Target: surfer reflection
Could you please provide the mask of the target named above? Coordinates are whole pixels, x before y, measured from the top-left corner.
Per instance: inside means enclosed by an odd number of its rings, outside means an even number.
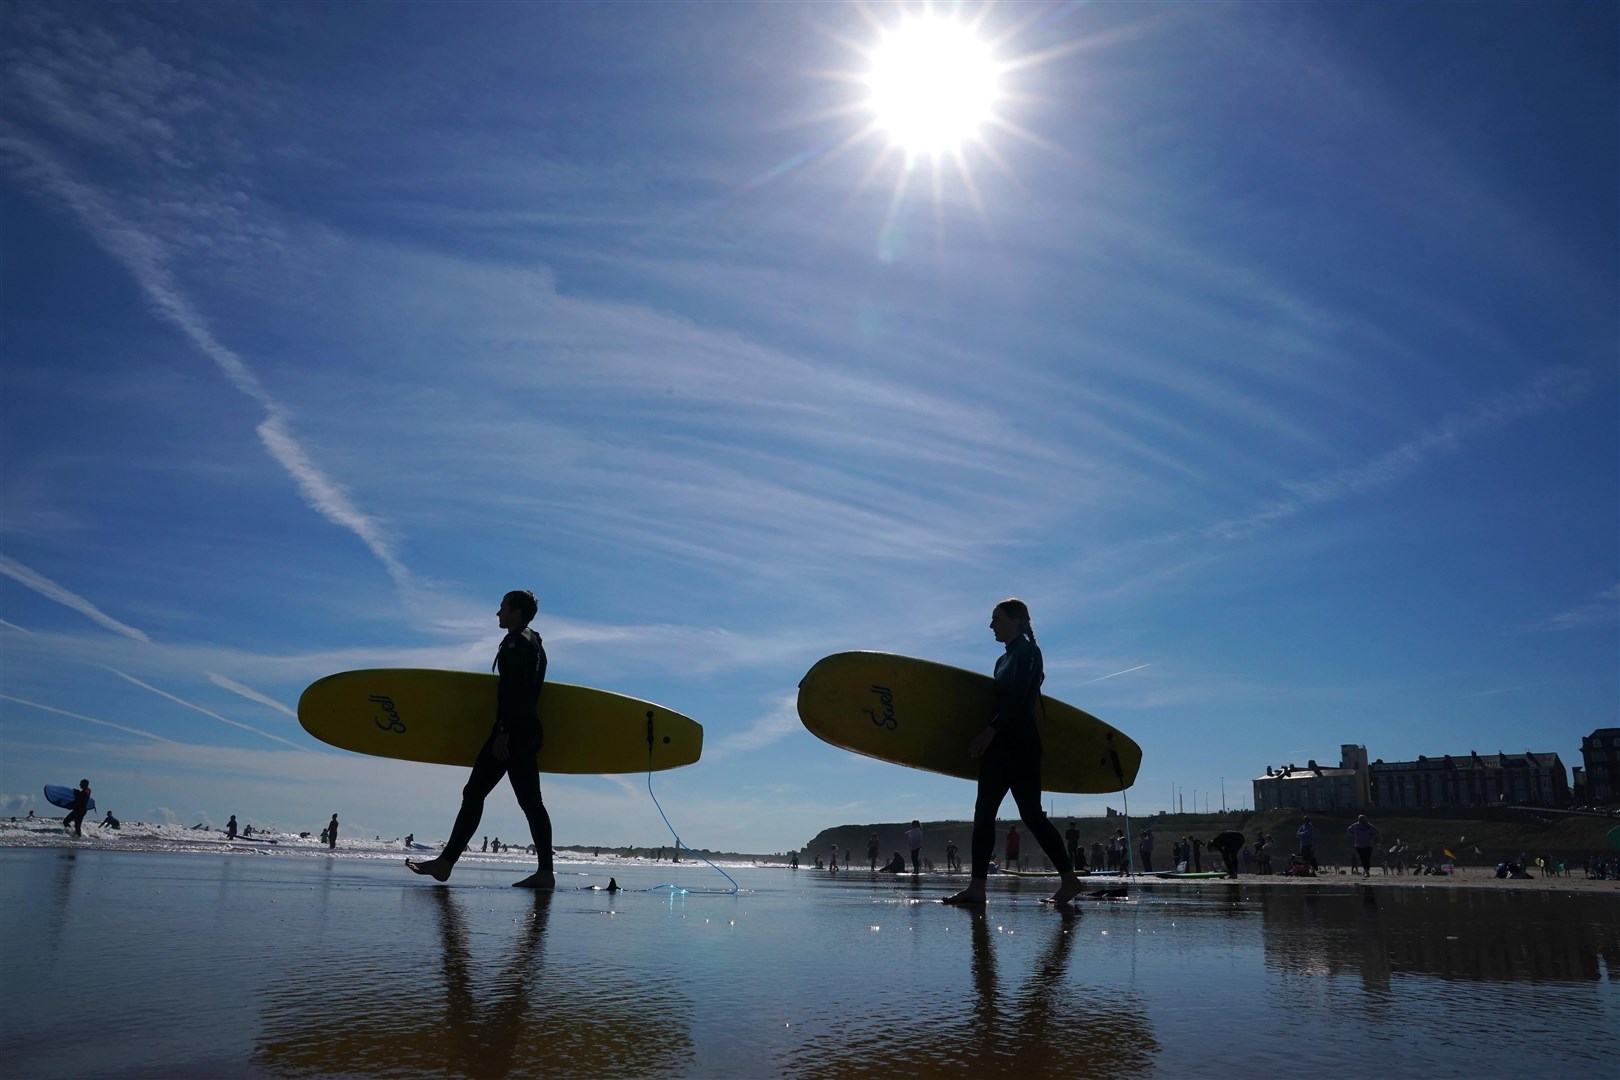
[[[431,890],[437,904],[442,939],[446,1002],[444,1027],[450,1059],[474,1076],[502,1076],[512,1074],[518,1058],[516,1046],[529,1018],[529,988],[540,970],[541,946],[550,913],[551,891],[536,891],[511,954],[482,1004],[473,991],[473,963],[465,917],[452,890]]]
[[[1124,1011],[1115,989],[1076,987],[1067,983],[1067,967],[1080,928],[1077,913],[1067,909],[1047,945],[1037,955],[1021,989],[1012,997],[998,993],[997,961],[990,922],[980,911],[972,915],[971,977],[975,993],[973,1026],[964,1053],[969,1074],[1068,1077],[1082,1075],[1099,1080],[1150,1075],[1159,1046],[1152,1034],[1144,1010]]]

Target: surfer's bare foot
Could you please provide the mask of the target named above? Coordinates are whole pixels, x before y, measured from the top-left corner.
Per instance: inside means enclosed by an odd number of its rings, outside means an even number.
[[[1083,886],[1077,875],[1072,873],[1062,876],[1059,888],[1049,899],[1050,903],[1061,906],[1069,904],[1082,890]]]
[[[540,890],[554,890],[556,886],[554,873],[549,871],[538,871],[528,877],[513,883],[513,887]]]
[[[944,898],[941,903],[966,906],[976,906],[986,904],[986,893],[984,881],[976,881],[954,895]]]
[[[407,858],[406,865],[411,871],[417,874],[429,876],[441,883],[447,881],[454,865],[441,857],[419,862]]]

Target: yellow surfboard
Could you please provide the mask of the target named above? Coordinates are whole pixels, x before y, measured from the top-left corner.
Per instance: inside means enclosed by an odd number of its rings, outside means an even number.
[[[344,672],[325,677],[308,686],[298,702],[298,719],[307,732],[326,743],[367,755],[447,765],[471,766],[491,731],[496,713],[497,675],[424,669],[373,669]],[[699,761],[703,728],[694,720],[655,704],[608,691],[546,681],[536,707],[543,727],[543,742],[537,758],[540,771],[553,773],[601,774],[667,770]]]
[[[970,755],[968,746],[995,714],[992,677],[925,660],[880,652],[844,652],[819,660],[799,683],[798,712],[808,731],[834,746],[893,763],[967,779],[978,779],[979,760]],[[1141,748],[1127,736],[1084,711],[1044,695],[1036,713],[1043,746],[1042,789],[1047,792],[1108,793],[1132,786],[1141,762]]]

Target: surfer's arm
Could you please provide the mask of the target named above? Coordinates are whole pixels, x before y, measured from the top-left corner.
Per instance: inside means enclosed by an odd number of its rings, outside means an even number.
[[[969,748],[971,757],[981,757],[990,746],[997,732],[997,726],[992,723],[984,728],[974,739],[970,744]]]

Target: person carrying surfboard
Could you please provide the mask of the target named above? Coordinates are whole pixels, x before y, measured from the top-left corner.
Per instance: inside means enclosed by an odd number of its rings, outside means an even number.
[[[1060,876],[1060,885],[1049,901],[1065,905],[1083,890],[1058,832],[1042,810],[1041,773],[1042,746],[1036,718],[1044,672],[1043,660],[1033,632],[1028,607],[1021,599],[1009,598],[995,606],[989,625],[997,641],[1006,646],[994,669],[996,713],[967,749],[980,763],[971,848],[971,878],[968,887],[944,900],[954,904],[985,904],[988,866],[994,851],[996,815],[1006,794],[1011,791],[1023,821]]]
[[[79,787],[73,791],[72,800],[70,810],[63,820],[64,829],[72,828],[76,837],[82,836],[82,822],[91,803],[91,791],[88,779],[81,779]]]
[[[528,627],[539,609],[533,593],[515,589],[504,596],[497,614],[499,626],[507,631],[494,662],[499,675],[496,717],[490,734],[475,760],[450,837],[438,857],[422,862],[406,859],[409,870],[445,882],[479,825],[486,796],[506,776],[528,821],[539,865],[535,873],[513,884],[522,888],[555,889],[551,822],[541,795],[537,757],[543,735],[536,708],[547,669],[547,659],[541,637]]]

